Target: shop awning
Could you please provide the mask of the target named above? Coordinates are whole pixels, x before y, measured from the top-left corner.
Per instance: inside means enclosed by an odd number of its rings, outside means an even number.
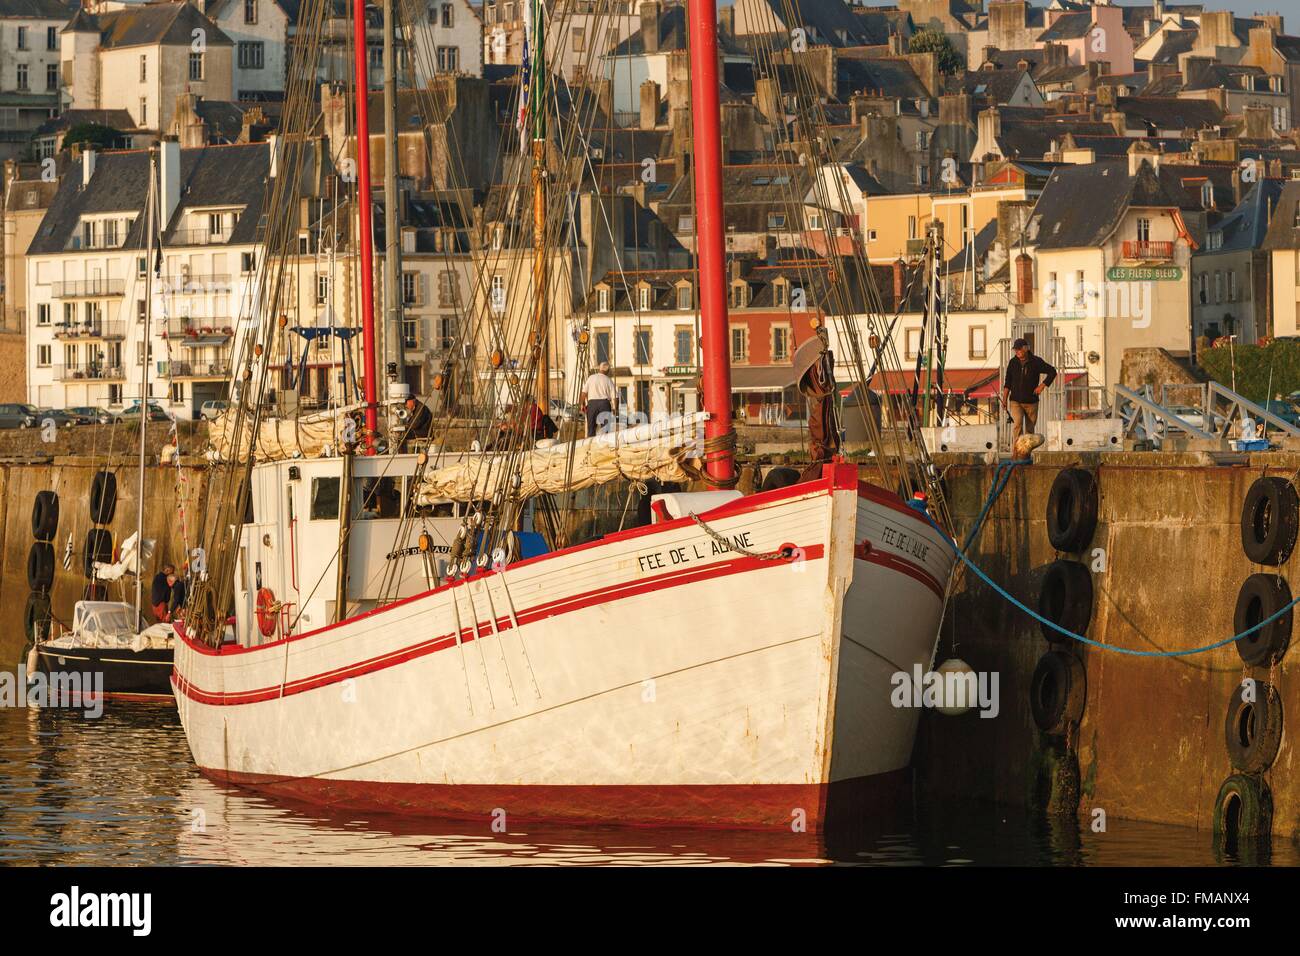
[[[731,369],[732,393],[780,393],[794,384],[792,380],[794,373],[792,366],[735,366]]]

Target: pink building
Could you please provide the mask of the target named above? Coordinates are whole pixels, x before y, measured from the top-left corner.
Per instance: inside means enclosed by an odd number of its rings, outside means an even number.
[[[1050,42],[1066,47],[1070,64],[1085,65],[1092,62],[1103,62],[1108,64],[1107,72],[1111,74],[1128,74],[1134,71],[1133,41],[1124,26],[1122,10],[1114,5],[1098,3],[1083,11],[1045,10],[1047,29],[1038,37],[1039,45]]]

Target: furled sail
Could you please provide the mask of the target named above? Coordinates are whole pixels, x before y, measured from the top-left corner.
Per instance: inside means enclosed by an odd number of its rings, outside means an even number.
[[[508,469],[518,475],[512,490],[521,497],[577,490],[620,479],[677,481],[689,481],[699,476],[698,466],[690,459],[699,459],[703,451],[703,425],[709,416],[705,411],[653,422],[572,442],[537,448],[515,456],[488,454],[471,458],[428,472],[416,491],[417,502],[425,505],[444,500],[467,501],[491,497]]]
[[[273,461],[299,457],[314,458],[340,446],[346,434],[355,435],[358,429],[348,416],[361,406],[357,405],[284,418],[263,418],[259,425],[255,454],[256,461]],[[246,414],[241,427],[236,426],[237,409],[230,408],[211,422],[209,436],[212,457],[226,461],[246,458],[249,441],[250,421]]]

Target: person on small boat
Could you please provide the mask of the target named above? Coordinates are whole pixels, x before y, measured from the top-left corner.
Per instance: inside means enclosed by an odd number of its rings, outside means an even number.
[[[170,611],[173,587],[178,579],[173,565],[167,564],[162,569],[153,579],[150,592],[150,604],[155,618],[160,622],[170,622]]]
[[[614,383],[609,375],[610,366],[608,362],[600,362],[596,371],[591,374],[583,385],[580,397],[580,402],[586,416],[586,437],[591,437],[600,432],[612,430],[614,415],[617,405],[617,395]]]
[[[187,595],[188,587],[185,580],[173,574],[173,578],[168,605],[168,621],[172,621],[183,615],[183,611]]]

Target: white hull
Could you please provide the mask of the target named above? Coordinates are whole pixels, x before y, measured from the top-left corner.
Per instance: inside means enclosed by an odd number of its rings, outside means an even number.
[[[626,532],[427,592],[336,625],[262,646],[210,648],[179,641],[173,682],[181,716],[197,765],[216,778],[342,807],[465,816],[503,812],[516,819],[731,826],[788,826],[801,815],[811,830],[823,824],[834,783],[850,788],[903,771],[909,760],[918,714],[890,706],[891,674],[931,663],[952,555],[923,517],[857,480],[854,466],[829,466],[823,479],[741,499],[703,516],[710,528],[758,553],[794,545],[793,558],[765,561],[722,549],[690,518]]]

